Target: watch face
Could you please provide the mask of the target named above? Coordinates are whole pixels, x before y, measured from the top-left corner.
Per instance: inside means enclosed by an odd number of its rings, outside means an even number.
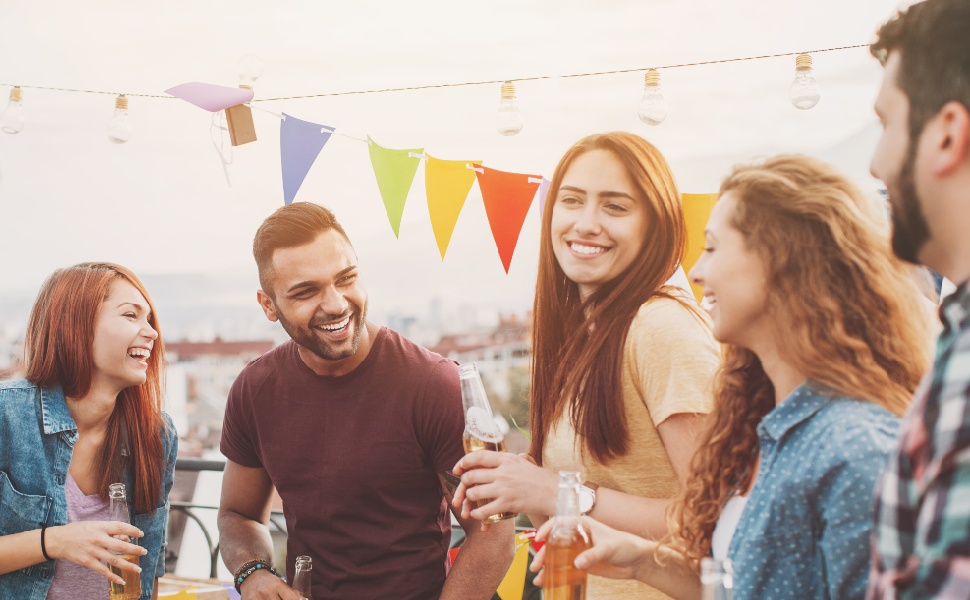
[[[584,515],[590,511],[594,502],[594,491],[588,487],[584,486],[581,486],[579,492],[579,505],[580,513]]]

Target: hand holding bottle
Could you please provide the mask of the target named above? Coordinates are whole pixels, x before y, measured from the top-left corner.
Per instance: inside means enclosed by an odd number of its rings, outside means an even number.
[[[486,452],[490,454],[505,453],[506,449],[503,434],[494,418],[475,362],[459,366],[459,374],[465,421],[465,428],[463,434],[463,444],[466,455]],[[490,503],[491,498],[486,496],[468,498],[466,493],[462,493],[462,501],[457,501],[456,507],[461,505],[466,499],[473,501],[478,510],[475,518],[481,520],[484,526],[505,519],[514,518],[515,513],[510,511],[485,512],[480,509]],[[460,492],[468,492],[465,488]],[[463,515],[467,512],[462,508]]]
[[[586,570],[595,575],[615,579],[638,579],[644,582],[649,576],[643,572],[656,562],[652,559],[657,544],[630,533],[615,530],[589,517],[582,517],[580,521],[582,526],[589,534],[591,547],[576,556],[574,563],[578,568]],[[529,568],[534,572],[539,571],[546,563],[547,544],[537,554]],[[551,520],[540,527],[536,535],[536,541],[547,541],[555,523]],[[540,572],[535,581],[537,585],[541,585],[545,574]]]
[[[147,550],[133,543],[119,539],[115,536],[124,536],[131,539],[143,537],[143,532],[130,524],[116,521],[78,521],[62,526],[48,527],[45,533],[45,545],[48,555],[53,559],[67,560],[94,570],[110,581],[121,583],[123,578],[110,572],[109,565],[127,572],[140,573],[140,567],[123,559],[123,555],[145,555]]]
[[[556,495],[557,475],[549,470],[539,467],[529,455],[479,451],[466,454],[455,466],[454,473],[460,476],[462,483],[456,491],[453,504],[457,510],[460,506],[462,517],[479,519],[490,514],[508,512],[547,516],[554,512]],[[475,508],[472,503],[488,501]]]

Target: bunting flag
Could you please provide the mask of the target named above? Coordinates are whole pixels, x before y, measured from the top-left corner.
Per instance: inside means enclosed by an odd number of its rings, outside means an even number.
[[[370,158],[382,199],[395,237],[399,237],[399,229],[407,197],[423,153],[423,148],[400,150],[394,150],[381,147],[368,135],[369,152]]]
[[[516,548],[513,560],[505,576],[496,591],[501,600],[521,600],[523,596],[529,555],[529,540],[520,533],[515,536]]]
[[[475,179],[475,171],[470,167],[482,161],[450,160],[442,160],[428,156],[425,168],[427,201],[431,223],[440,253],[443,260],[459,216],[467,196]]]
[[[211,112],[216,112],[251,101],[255,95],[252,89],[236,88],[198,82],[189,82],[169,88],[164,92]]]
[[[511,261],[525,218],[542,180],[537,176],[505,172],[475,165],[477,177],[491,231],[506,273],[508,273]]]
[[[712,209],[718,198],[718,194],[682,194],[682,202],[687,232],[687,247],[681,263],[685,273],[689,272],[701,255],[705,244],[704,232]],[[703,288],[692,283],[691,287],[696,299],[700,301],[703,296]]]
[[[280,149],[284,197],[284,204],[289,204],[293,201],[309,170],[323,148],[329,140],[335,128],[320,125],[298,119],[284,113],[280,129]]]
[[[548,178],[542,177],[542,182],[539,187],[539,200],[540,218],[544,211],[545,201],[551,182]]]

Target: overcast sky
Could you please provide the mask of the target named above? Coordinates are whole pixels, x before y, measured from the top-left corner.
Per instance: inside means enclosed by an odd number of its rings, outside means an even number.
[[[764,0],[536,1],[224,2],[1,1],[0,10],[5,25],[0,41],[0,83],[154,95],[187,80],[236,86],[236,61],[247,52],[261,56],[266,68],[255,86],[256,99],[395,87],[635,69],[633,73],[519,82],[518,95],[526,126],[519,136],[504,138],[493,130],[500,86],[486,85],[258,103],[261,108],[336,127],[338,133],[323,150],[296,199],[321,203],[336,211],[358,249],[373,304],[418,305],[437,295],[446,302],[492,302],[523,306],[531,300],[537,254],[538,204],[529,212],[509,274],[505,274],[491,238],[477,184],[472,189],[443,262],[430,229],[421,167],[410,194],[397,240],[386,218],[363,139],[368,135],[389,148],[420,147],[442,159],[476,159],[495,169],[549,175],[562,152],[584,134],[629,129],[654,142],[670,159],[683,192],[711,192],[732,162],[782,152],[806,152],[832,158],[866,188],[877,187],[865,172],[875,133],[872,103],[882,71],[864,48],[815,54],[815,75],[822,87],[822,101],[811,111],[796,111],[787,98],[795,57],[660,70],[670,115],[659,128],[641,124],[635,115],[646,67],[864,44],[899,5],[898,0]],[[114,96],[25,88],[23,110],[28,123],[20,135],[0,135],[0,258],[3,262],[0,295],[34,290],[54,268],[86,260],[113,260],[144,274],[231,271],[256,276],[250,252],[252,236],[262,219],[282,203],[278,118],[254,110],[258,141],[234,149],[228,184],[210,138],[210,114],[176,99],[130,97],[133,138],[125,145],[109,144],[104,131],[113,109]]]

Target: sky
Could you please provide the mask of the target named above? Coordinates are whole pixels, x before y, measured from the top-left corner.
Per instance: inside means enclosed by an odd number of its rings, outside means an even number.
[[[336,128],[296,197],[332,208],[355,244],[372,305],[401,309],[424,307],[434,298],[446,304],[482,302],[517,308],[531,304],[538,251],[538,202],[529,211],[509,273],[505,273],[491,237],[477,184],[472,188],[443,261],[433,240],[421,167],[409,194],[398,239],[388,224],[364,141],[368,134],[386,148],[422,148],[442,159],[480,160],[494,169],[550,176],[559,157],[573,142],[590,133],[624,129],[645,136],[668,157],[682,192],[713,192],[731,164],[783,152],[806,152],[835,162],[868,191],[879,187],[866,171],[878,130],[872,107],[882,70],[865,48],[814,54],[814,70],[823,95],[811,111],[796,110],[787,99],[794,74],[794,56],[660,70],[669,116],[659,127],[643,125],[635,115],[645,68],[865,44],[901,4],[896,0],[819,0],[810,3],[785,0],[565,0],[280,2],[229,1],[141,3],[0,0],[5,27],[0,42],[0,99],[16,84],[24,86],[25,130],[17,135],[0,134],[1,296],[32,294],[53,269],[86,260],[118,261],[143,276],[188,273],[231,275],[252,286],[222,290],[235,301],[252,303],[257,283],[251,252],[252,237],[260,222],[282,203],[278,118],[264,111],[287,114]],[[253,116],[259,141],[234,148],[225,174],[210,134],[211,114],[176,99],[142,97],[191,80],[237,86],[236,63],[246,53],[260,56],[265,70],[255,85],[255,100],[402,87],[542,77],[518,82],[518,101],[526,123],[520,135],[504,138],[494,130],[500,84],[256,102]],[[133,136],[126,145],[109,144],[105,132],[116,93],[129,93]],[[583,78],[562,75],[606,71],[630,71]],[[102,91],[106,94],[45,90],[27,86]],[[221,290],[186,291],[186,295],[210,295]]]

